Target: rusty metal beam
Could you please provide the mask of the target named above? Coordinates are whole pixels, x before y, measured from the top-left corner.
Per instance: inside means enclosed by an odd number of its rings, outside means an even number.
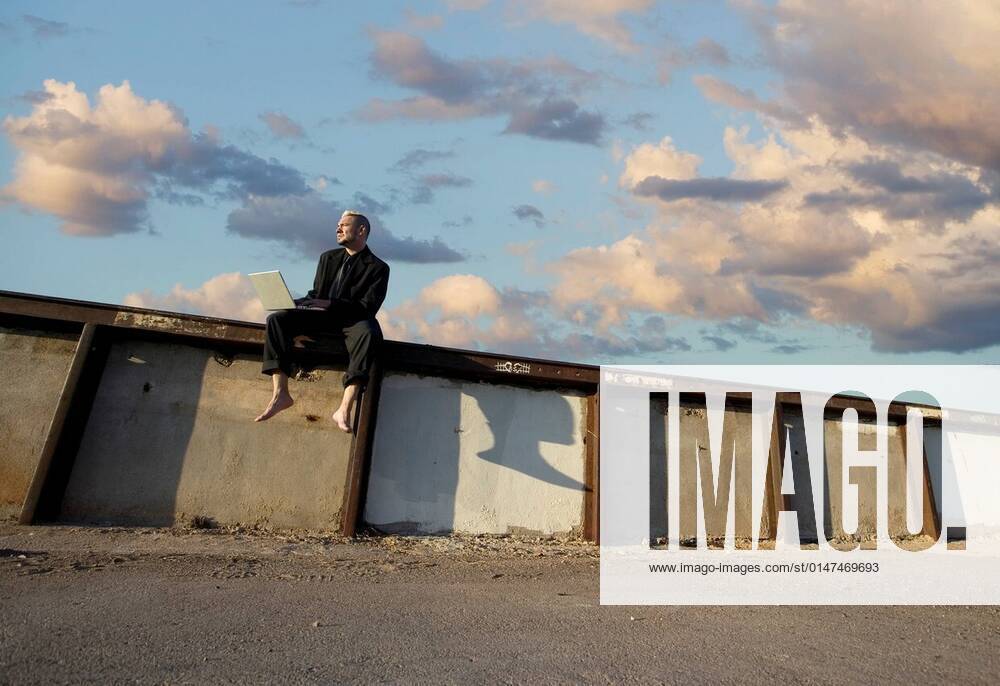
[[[381,365],[377,361],[371,370],[369,380],[360,400],[360,406],[357,410],[357,422],[348,463],[341,523],[341,535],[348,537],[354,536],[358,527],[362,522],[367,491],[367,486],[376,427],[382,379]]]
[[[127,330],[134,334],[180,336],[192,342],[261,345],[264,339],[264,328],[262,324],[123,306],[63,299],[0,290],[0,321],[4,315],[67,322],[88,323]],[[388,371],[409,372],[534,387],[561,387],[595,391],[598,383],[599,367],[546,360],[391,341],[385,341],[383,348],[383,370]]]
[[[387,370],[423,373],[519,385],[575,388],[596,391],[599,379],[599,367],[546,360],[473,351],[458,350],[433,346],[399,342],[387,342],[384,348],[383,359]]]
[[[263,329],[262,325],[217,318],[106,304],[56,298],[0,290],[0,313],[54,320],[96,324],[111,327],[163,332],[237,343],[263,343]]]
[[[40,520],[55,519],[65,490],[106,359],[109,342],[102,327],[92,323],[86,323],[83,328],[41,451],[19,518],[19,523],[28,524]]]
[[[941,536],[941,523],[929,470],[929,463],[927,453],[923,445],[921,445],[920,452],[922,463],[922,524],[920,533],[936,540]],[[908,460],[908,449],[907,430],[905,421],[907,414],[907,406],[893,402],[890,406],[890,414],[902,415],[904,422],[899,426],[904,474]],[[925,431],[928,426],[926,412],[922,412]]]
[[[587,396],[587,403],[584,440],[585,444],[585,481],[584,504],[584,539],[593,542],[599,542],[600,527],[599,468],[600,455],[599,450],[599,414],[600,410],[599,401],[599,394]]]

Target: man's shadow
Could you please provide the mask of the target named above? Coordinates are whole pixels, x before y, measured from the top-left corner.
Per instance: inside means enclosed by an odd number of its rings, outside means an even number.
[[[492,447],[476,452],[479,458],[557,487],[583,491],[584,484],[552,466],[542,454],[541,447],[543,443],[571,445],[576,441],[582,443],[574,434],[574,419],[570,403],[565,397],[552,392],[524,391],[536,395],[536,402],[526,403],[516,395],[491,386],[475,385],[467,388],[466,393],[474,399],[487,424],[493,440]]]
[[[497,517],[509,517],[512,509],[537,510],[539,506],[518,499],[546,497],[542,492],[510,492],[511,482],[502,471],[511,470],[554,489],[583,492],[584,483],[551,465],[543,453],[543,444],[562,446],[579,445],[580,474],[584,463],[583,442],[576,425],[583,425],[582,402],[579,417],[575,416],[570,399],[557,392],[389,375],[383,386],[364,520],[382,530],[404,533],[443,533],[463,529],[482,512],[506,512]],[[540,528],[528,513],[515,526]]]

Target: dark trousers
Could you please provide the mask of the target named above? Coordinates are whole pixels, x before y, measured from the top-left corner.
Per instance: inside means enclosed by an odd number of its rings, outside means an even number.
[[[279,370],[290,376],[295,337],[320,334],[343,333],[348,355],[348,367],[344,377],[344,387],[354,383],[366,384],[374,358],[383,339],[380,326],[375,319],[346,323],[335,315],[322,310],[290,309],[277,311],[268,315],[266,323],[266,336],[262,367],[262,373],[270,375]]]

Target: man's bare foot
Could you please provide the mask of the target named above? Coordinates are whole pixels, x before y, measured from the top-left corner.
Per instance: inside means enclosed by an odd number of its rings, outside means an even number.
[[[262,422],[272,417],[282,411],[291,407],[294,402],[292,397],[286,393],[282,393],[272,397],[272,399],[264,412],[254,419],[255,422]]]
[[[338,408],[332,416],[332,419],[341,430],[347,433],[353,433],[349,422],[350,418],[343,408]]]

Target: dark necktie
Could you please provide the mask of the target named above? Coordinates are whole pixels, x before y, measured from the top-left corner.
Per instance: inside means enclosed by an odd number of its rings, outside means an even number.
[[[336,299],[340,297],[340,294],[348,275],[353,262],[353,256],[348,255],[345,258],[334,279],[330,294],[330,299]]]

